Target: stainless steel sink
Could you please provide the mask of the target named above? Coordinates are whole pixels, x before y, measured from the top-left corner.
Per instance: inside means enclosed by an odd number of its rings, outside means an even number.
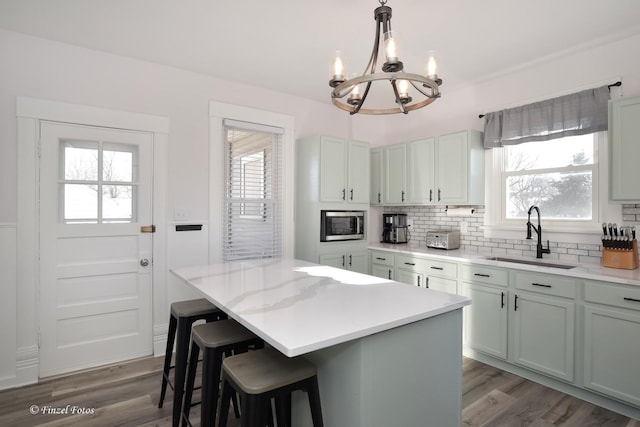
[[[557,268],[562,269],[571,269],[577,267],[573,265],[568,265],[551,262],[540,261],[515,258],[501,257],[487,257],[484,259],[505,262],[522,264],[538,266],[545,267]]]

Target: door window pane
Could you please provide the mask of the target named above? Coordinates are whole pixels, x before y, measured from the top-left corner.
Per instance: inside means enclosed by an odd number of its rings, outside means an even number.
[[[102,188],[103,200],[102,198],[103,220],[121,220],[125,222],[130,222],[132,218],[133,187],[125,185],[103,185]]]
[[[99,141],[82,141],[62,140],[60,144],[61,206],[61,214],[63,223],[99,223],[110,222],[130,223],[136,220],[138,152],[137,146]]]
[[[65,223],[97,223],[98,219],[98,208],[97,185],[77,184],[63,184],[63,191],[64,208],[63,213]]]
[[[98,176],[98,143],[89,141],[71,141],[67,140],[62,143],[64,164],[63,170],[64,174],[63,176],[65,180],[81,180],[85,181],[89,180],[96,181]]]

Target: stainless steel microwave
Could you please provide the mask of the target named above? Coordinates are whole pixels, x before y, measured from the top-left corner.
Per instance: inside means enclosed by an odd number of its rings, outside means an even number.
[[[320,242],[352,240],[359,240],[364,239],[365,231],[365,211],[337,211],[321,210],[321,231]]]

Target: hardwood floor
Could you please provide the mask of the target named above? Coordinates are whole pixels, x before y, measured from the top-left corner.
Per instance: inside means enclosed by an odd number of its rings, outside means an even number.
[[[163,409],[157,408],[160,391],[162,358],[145,358],[124,363],[45,380],[38,384],[0,392],[0,426],[106,426],[162,426],[171,426],[172,393],[169,389]],[[463,381],[463,426],[529,426],[534,427],[555,426],[570,427],[603,426],[640,427],[640,422],[580,400],[471,359],[465,359]],[[199,410],[196,406],[191,416],[194,426],[198,426]],[[238,427],[238,423],[231,413],[229,427]],[[52,414],[53,408],[61,410],[67,414]],[[90,413],[76,413],[83,410]],[[31,409],[38,414],[30,414]]]

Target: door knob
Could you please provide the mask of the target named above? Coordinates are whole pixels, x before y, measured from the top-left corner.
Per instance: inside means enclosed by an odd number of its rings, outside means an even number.
[[[140,265],[143,267],[145,267],[149,265],[149,260],[146,258],[144,258],[140,260]]]

